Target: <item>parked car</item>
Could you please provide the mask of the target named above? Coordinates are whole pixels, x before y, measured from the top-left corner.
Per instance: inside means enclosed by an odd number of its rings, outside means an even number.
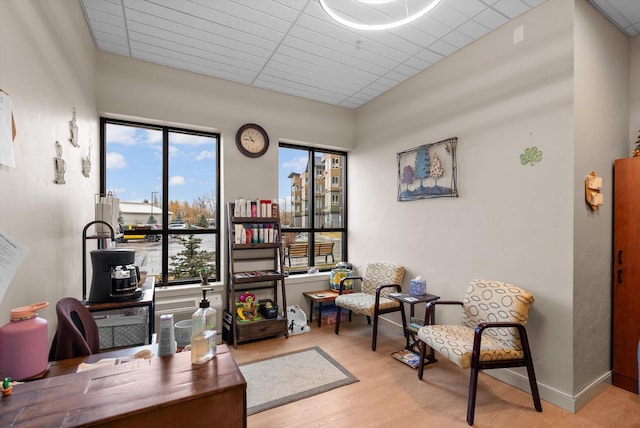
[[[131,226],[125,227],[121,236],[116,241],[121,243],[133,240],[143,240],[149,242],[157,242],[161,240],[161,234],[152,234],[140,233],[152,230],[157,230],[161,228],[155,224],[149,225],[141,225]]]

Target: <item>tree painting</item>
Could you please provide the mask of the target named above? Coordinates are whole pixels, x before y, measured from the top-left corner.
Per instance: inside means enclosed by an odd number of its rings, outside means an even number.
[[[402,179],[402,183],[407,185],[407,190],[408,190],[408,186],[412,183],[414,182],[415,177],[415,173],[413,167],[409,165],[408,165],[403,168]]]
[[[435,153],[434,156],[433,161],[430,167],[430,177],[434,179],[435,181],[434,187],[435,186],[437,186],[437,182],[438,178],[442,177],[444,172],[441,161],[440,160],[437,153]]]
[[[457,138],[453,137],[436,143],[426,144],[397,154],[397,187],[398,201],[409,201],[427,198],[452,197],[458,197],[456,171],[456,152]]]
[[[415,164],[415,177],[420,179],[420,187],[424,187],[422,182],[429,177],[430,161],[426,146],[420,146],[417,151],[416,155]]]

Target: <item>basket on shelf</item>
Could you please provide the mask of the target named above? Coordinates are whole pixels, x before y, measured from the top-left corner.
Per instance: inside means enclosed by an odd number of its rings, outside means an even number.
[[[270,299],[262,299],[258,301],[260,302],[259,309],[260,313],[267,319],[272,319],[278,317],[278,305],[274,304],[274,302]]]

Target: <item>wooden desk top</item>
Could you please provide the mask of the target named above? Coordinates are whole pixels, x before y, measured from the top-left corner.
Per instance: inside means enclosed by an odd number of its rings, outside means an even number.
[[[109,426],[178,426],[196,416],[201,423],[207,420],[211,422],[220,417],[232,417],[240,423],[226,426],[242,426],[242,419],[246,420],[246,382],[226,346],[218,346],[216,358],[202,365],[191,365],[190,352],[178,353],[171,356],[137,360],[123,364],[47,378],[14,386],[12,395],[0,398],[0,426],[31,427],[58,427],[98,425]],[[234,399],[229,402],[244,405],[244,416],[241,408],[233,408],[228,404],[217,406],[210,403],[212,395],[225,393]],[[76,366],[86,358],[75,359],[59,365]],[[90,356],[104,358],[114,352],[109,352]]]
[[[428,294],[430,293],[418,295],[409,293],[389,293],[388,298],[396,300],[402,302],[412,304],[419,303],[423,303],[438,300],[440,297],[436,295]]]
[[[94,363],[102,359],[109,358],[121,358],[135,355],[138,352],[144,350],[150,350],[153,356],[157,356],[158,352],[158,344],[152,344],[150,345],[145,345],[123,348],[94,354],[87,356],[79,357],[56,361],[49,361],[49,370],[40,377],[43,378],[47,378],[75,373],[78,366],[82,363]],[[228,352],[228,348],[221,350],[221,346],[217,346],[217,353],[224,352]]]

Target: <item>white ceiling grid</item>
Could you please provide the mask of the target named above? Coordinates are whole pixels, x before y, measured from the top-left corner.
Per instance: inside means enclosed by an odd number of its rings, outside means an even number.
[[[405,27],[389,31],[369,32],[350,30],[331,20],[322,10],[316,0],[80,0],[90,29],[98,49],[171,67],[350,108],[358,107],[519,15],[540,4],[546,0],[444,0],[426,16]],[[609,10],[627,18],[618,20],[629,29],[639,30],[640,0],[593,0]],[[637,10],[636,18],[628,9]]]

